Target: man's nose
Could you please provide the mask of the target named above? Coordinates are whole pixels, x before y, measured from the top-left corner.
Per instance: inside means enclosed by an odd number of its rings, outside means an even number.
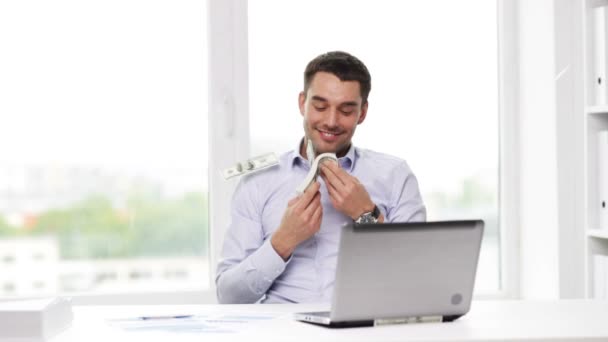
[[[331,110],[330,108],[329,114],[327,118],[326,123],[328,127],[337,127],[339,115],[338,111],[336,108],[332,108]]]

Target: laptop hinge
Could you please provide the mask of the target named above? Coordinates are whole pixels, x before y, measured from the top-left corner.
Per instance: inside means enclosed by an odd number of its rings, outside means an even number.
[[[378,319],[374,320],[374,326],[384,325],[397,324],[425,323],[436,322],[443,322],[443,316],[413,316],[411,317],[400,318],[396,318]]]

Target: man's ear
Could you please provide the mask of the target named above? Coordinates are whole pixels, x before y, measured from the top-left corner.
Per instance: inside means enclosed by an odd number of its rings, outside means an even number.
[[[299,93],[299,97],[298,99],[300,112],[303,117],[304,115],[305,110],[306,94],[303,92],[305,91],[303,91]]]
[[[368,103],[366,100],[365,104],[362,105],[361,109],[361,113],[358,120],[357,124],[361,124],[365,120],[367,112],[368,107]]]

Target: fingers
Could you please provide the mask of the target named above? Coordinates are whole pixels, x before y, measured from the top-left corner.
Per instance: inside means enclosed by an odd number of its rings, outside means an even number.
[[[298,199],[298,203],[296,203],[296,207],[302,209],[302,210],[306,208],[312,200],[314,197],[319,191],[320,187],[320,184],[317,180],[310,185]]]
[[[326,181],[329,197],[333,207],[339,210],[342,208],[343,197],[339,194],[337,190],[331,186]]]
[[[338,187],[341,184],[346,184],[350,177],[344,170],[340,168],[338,164],[334,162],[326,162],[321,165],[322,172],[333,176],[331,179],[333,183],[334,181]]]
[[[309,202],[319,190],[320,188],[320,184],[318,181],[314,181],[305,191],[302,195],[301,198],[302,198],[307,202]]]
[[[335,207],[335,204],[341,202],[342,197],[338,190],[334,187],[335,186],[324,177],[329,196],[331,200]]]
[[[327,187],[330,194],[331,195],[333,189],[333,193],[338,194],[342,192],[342,188],[346,187],[345,186],[345,183],[337,177],[335,173],[329,168],[324,166],[323,168],[322,166],[322,176],[325,181]]]
[[[329,159],[324,159],[322,163],[320,164],[323,165],[332,165],[339,168],[338,164],[335,160]]]
[[[303,213],[305,217],[310,217],[318,207],[322,207],[321,204],[321,197],[320,192],[317,192],[313,198],[308,204],[305,209]]]
[[[333,206],[337,208],[341,207],[342,197],[343,197],[337,187],[344,187],[344,185],[328,167],[324,166],[322,169],[322,173],[321,175],[325,182],[328,193]]]
[[[344,182],[338,177],[336,172],[334,168],[332,168],[332,163],[325,163],[321,165],[321,169],[322,175],[324,175],[327,179],[330,182],[336,186],[342,185]]]
[[[317,224],[320,223],[322,216],[323,210],[322,206],[318,206],[315,210],[312,216],[312,221],[315,225],[319,225]]]

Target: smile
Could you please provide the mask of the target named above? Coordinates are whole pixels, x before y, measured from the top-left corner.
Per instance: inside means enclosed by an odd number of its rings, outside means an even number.
[[[322,139],[327,142],[332,142],[336,140],[341,133],[330,132],[318,130]]]
[[[322,135],[329,137],[334,137],[342,133],[335,133],[329,132],[318,130],[321,134]]]

